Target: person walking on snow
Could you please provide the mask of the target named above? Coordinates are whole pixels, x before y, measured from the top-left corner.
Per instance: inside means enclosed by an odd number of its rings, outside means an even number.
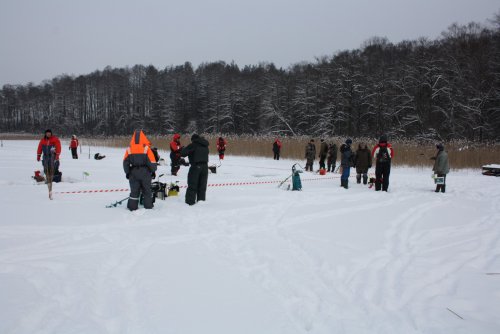
[[[131,211],[137,210],[141,192],[143,195],[143,203],[145,209],[153,209],[153,197],[151,187],[151,182],[157,168],[156,161],[148,140],[142,130],[140,131],[135,131],[131,139],[129,148],[126,151],[123,160],[123,167],[126,177],[129,181],[130,187],[130,194],[127,205],[127,208]]]
[[[181,157],[189,156],[189,161],[191,166],[188,173],[188,188],[185,197],[185,202],[189,205],[194,205],[197,201],[206,201],[206,194],[208,175],[209,142],[205,138],[201,137],[197,134],[193,134],[191,138],[191,144],[181,149]]]
[[[357,183],[360,184],[361,182],[361,177],[363,177],[363,184],[366,185],[368,180],[368,170],[372,165],[372,159],[371,152],[368,147],[366,143],[360,143],[354,157],[354,166],[356,170],[357,175],[356,176]]]
[[[222,160],[224,159],[224,156],[226,148],[227,142],[223,137],[219,137],[217,141],[217,142],[216,146],[219,154],[219,159]]]
[[[275,160],[279,160],[280,156],[280,152],[281,150],[282,144],[279,139],[280,138],[276,138],[276,139],[273,144],[274,161]]]
[[[72,135],[71,142],[70,140],[70,145],[69,147],[72,153],[72,158],[74,159],[78,159],[78,156],[77,149],[79,145],[79,142],[76,136],[77,135]]]
[[[57,137],[53,135],[51,130],[47,129],[43,138],[40,140],[37,151],[37,161],[43,160],[42,161],[45,175],[48,183],[51,183],[54,176],[59,167],[59,157],[61,153],[61,145],[60,141]]]
[[[382,135],[379,140],[379,143],[373,148],[372,152],[372,156],[375,161],[376,165],[375,170],[376,177],[375,184],[375,190],[378,191],[388,191],[389,183],[389,178],[392,160],[394,156],[394,151],[390,143],[387,142],[387,135]]]
[[[319,162],[320,169],[324,169],[326,168],[325,163],[325,159],[327,158],[328,152],[328,144],[323,140],[325,139],[321,139],[320,149],[319,156],[320,161]]]
[[[446,176],[449,172],[449,164],[448,155],[444,148],[443,144],[440,143],[436,145],[437,153],[435,157],[430,159],[435,160],[433,170],[437,177],[442,177],[444,181],[443,184],[437,184],[435,192],[440,192],[445,193],[446,183]]]
[[[328,151],[327,166],[328,167],[327,171],[330,172],[335,172],[336,163],[337,157],[337,146],[335,143],[331,143],[328,147]]]
[[[309,143],[306,145],[305,152],[306,163],[305,170],[308,171],[313,171],[313,165],[316,155],[316,148],[314,143],[314,139],[311,139]]]
[[[341,179],[341,186],[348,190],[348,179],[350,175],[350,168],[352,167],[353,163],[353,153],[351,147],[352,141],[349,137],[345,142],[345,143],[341,145],[340,149],[341,155],[341,166],[342,170]]]

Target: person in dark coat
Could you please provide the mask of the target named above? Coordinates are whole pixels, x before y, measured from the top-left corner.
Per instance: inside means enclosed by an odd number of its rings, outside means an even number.
[[[360,143],[354,157],[354,163],[356,170],[357,175],[356,176],[357,183],[360,184],[361,182],[361,176],[363,179],[363,184],[366,185],[368,180],[368,170],[372,165],[372,159],[371,152],[368,148],[366,143]]]
[[[375,190],[378,191],[388,191],[390,170],[391,168],[391,163],[394,156],[394,151],[390,143],[387,142],[387,135],[382,135],[379,140],[379,143],[373,148],[372,152],[372,156],[375,160],[376,166],[375,172],[376,176],[375,185]]]
[[[319,156],[320,161],[319,162],[320,169],[324,169],[326,168],[325,163],[325,159],[327,158],[328,152],[328,144],[323,140],[325,139],[321,139],[320,149]]]
[[[328,151],[327,166],[328,167],[327,171],[330,172],[335,172],[336,163],[337,157],[337,146],[335,143],[331,143],[328,147]]]
[[[190,164],[190,168],[188,174],[188,186],[185,197],[185,202],[190,205],[194,205],[197,201],[206,201],[206,194],[208,175],[209,143],[205,138],[201,137],[197,134],[193,134],[191,138],[191,144],[181,149],[181,156],[188,156]]]
[[[143,195],[143,200],[144,208],[149,209],[153,209],[153,197],[151,187],[151,182],[157,168],[156,160],[152,151],[149,146],[149,142],[142,130],[140,131],[134,131],[129,148],[126,150],[123,161],[123,167],[126,177],[129,181],[130,187],[130,194],[127,205],[127,208],[131,211],[137,210],[141,192]]]
[[[353,153],[351,147],[352,141],[349,137],[345,142],[345,143],[341,145],[340,149],[341,155],[341,165],[342,169],[341,180],[341,186],[348,190],[348,179],[350,175],[350,168],[352,167],[353,163]]]
[[[314,139],[311,139],[309,143],[306,145],[305,152],[306,163],[305,170],[308,171],[313,171],[313,165],[316,155],[316,148],[314,143]]]
[[[280,138],[276,138],[276,139],[273,144],[274,161],[275,160],[279,160],[280,156],[280,152],[281,150],[282,144],[279,139]]]
[[[448,155],[444,148],[443,144],[440,143],[436,145],[437,151],[437,155],[431,159],[435,160],[433,168],[434,173],[439,177],[443,177],[445,183],[441,184],[437,184],[435,192],[440,192],[445,193],[446,183],[446,176],[449,172],[449,164]]]

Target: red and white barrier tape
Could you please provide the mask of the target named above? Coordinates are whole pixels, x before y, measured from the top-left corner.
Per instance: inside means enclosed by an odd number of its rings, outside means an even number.
[[[207,187],[216,187],[237,186],[255,185],[266,184],[280,183],[284,180],[270,180],[268,181],[242,182],[217,183],[209,184],[208,183]],[[121,189],[111,189],[89,190],[72,191],[62,192],[56,192],[56,194],[75,194],[98,193],[121,192],[126,192],[131,191],[127,188],[123,188]],[[313,181],[331,179],[336,179],[340,178],[340,174],[339,176],[329,177],[321,177],[306,179],[301,179],[301,181]],[[187,188],[186,184],[178,187],[181,188]]]

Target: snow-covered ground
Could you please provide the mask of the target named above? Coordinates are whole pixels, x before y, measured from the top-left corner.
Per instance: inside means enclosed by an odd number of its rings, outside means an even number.
[[[35,161],[37,143],[33,141],[5,141],[0,150],[0,333],[173,333],[287,334],[302,333],[500,333],[500,178],[483,176],[480,171],[452,171],[447,180],[447,193],[435,193],[430,169],[393,168],[389,193],[376,192],[351,180],[349,190],[342,189],[337,175],[302,174],[303,192],[279,190],[276,183],[263,183],[285,179],[294,161],[236,157],[228,150],[225,161],[216,174],[209,175],[209,184],[248,182],[263,182],[255,185],[212,186],[208,188],[207,201],[191,207],[184,204],[184,187],[180,196],[156,202],[154,210],[127,211],[124,205],[114,208],[104,208],[108,204],[128,196],[127,192],[68,194],[74,191],[129,188],[122,169],[123,149],[100,148],[99,152],[108,156],[103,160],[88,159],[87,146],[79,160],[72,160],[65,142],[61,162],[64,182],[54,185],[54,201],[48,200],[46,185],[35,185],[30,177],[41,166]],[[187,169],[183,168],[178,178],[163,177],[164,181],[180,180],[180,185],[186,185]],[[162,165],[158,173],[168,173],[168,167]],[[84,172],[91,174],[83,181]]]

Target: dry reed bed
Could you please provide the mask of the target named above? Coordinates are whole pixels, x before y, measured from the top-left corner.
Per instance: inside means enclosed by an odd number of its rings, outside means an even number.
[[[500,164],[500,144],[473,143],[464,141],[454,141],[444,144],[449,155],[450,163],[452,169],[479,168],[483,165],[493,163]],[[436,154],[435,142],[420,143],[412,140],[397,140],[390,141],[395,151],[394,165],[420,167],[433,166],[430,158]],[[275,137],[267,136],[224,136],[228,142],[226,155],[273,157],[272,147]],[[281,157],[300,161],[304,160],[305,147],[311,137],[287,137],[281,139],[282,145]],[[127,147],[131,137],[113,137],[111,138],[99,138],[79,139],[82,145],[110,147]],[[161,156],[166,156],[165,151],[169,150],[169,144],[172,136],[147,136],[155,147],[159,147]],[[378,142],[374,139],[360,138],[353,138],[353,148],[357,149],[359,143],[363,142],[367,143],[370,149]],[[209,140],[211,153],[216,153],[216,145],[217,135],[204,135]],[[328,143],[335,142],[339,148],[346,138],[334,137],[325,139]],[[180,142],[184,145],[190,144],[190,135],[183,135]],[[319,153],[320,139],[314,138],[318,154]],[[340,153],[337,158],[340,159]]]
[[[474,143],[456,140],[444,144],[449,155],[450,164],[453,169],[474,168],[479,168],[483,165],[493,163],[500,164],[500,144]],[[395,140],[391,142],[395,151],[394,165],[420,167],[433,166],[430,157],[436,155],[435,142],[429,142],[425,143],[412,140]],[[226,153],[228,155],[267,157],[273,157],[272,147],[275,137],[269,136],[224,136],[228,142]],[[311,137],[285,137],[280,139],[283,145],[281,153],[282,158],[304,161],[305,147]],[[131,136],[125,136],[113,137],[91,138],[79,138],[84,154],[88,151],[88,146],[93,147],[92,152],[95,152],[97,147],[117,147],[124,148],[128,146]],[[154,145],[160,149],[160,153],[163,157],[167,157],[166,151],[168,150],[172,135],[160,136],[153,135],[148,137]],[[38,140],[42,136],[23,133],[5,133],[0,135],[1,140]],[[354,138],[353,148],[357,149],[359,142],[366,142],[370,149],[378,142],[372,138]],[[210,142],[210,149],[212,153],[216,153],[216,139],[220,136],[214,135],[204,135]],[[334,142],[339,148],[346,138],[333,137],[324,139],[329,143]],[[190,143],[190,135],[183,135],[181,141],[184,146]],[[318,153],[321,139],[314,137]],[[69,137],[61,139],[69,141]]]

